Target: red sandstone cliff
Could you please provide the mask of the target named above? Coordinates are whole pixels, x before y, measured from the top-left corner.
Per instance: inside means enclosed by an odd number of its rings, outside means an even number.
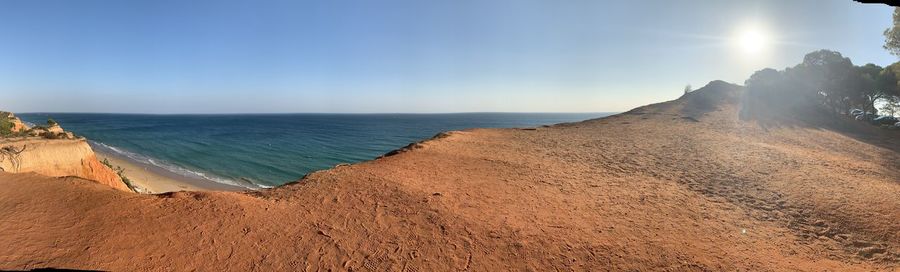
[[[0,139],[0,148],[2,152],[0,156],[0,166],[3,172],[16,173],[22,173],[31,172],[54,177],[74,176],[95,181],[123,191],[131,191],[128,187],[114,171],[101,163],[96,157],[93,151],[84,139],[45,139],[33,137],[19,138]]]

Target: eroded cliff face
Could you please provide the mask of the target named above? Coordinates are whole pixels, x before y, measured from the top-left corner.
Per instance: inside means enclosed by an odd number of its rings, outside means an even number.
[[[26,124],[16,117],[11,117],[12,128],[11,131],[16,132],[22,132],[28,130],[29,128]]]
[[[9,131],[4,133],[16,133],[23,132],[29,129],[29,127],[12,113],[8,112],[0,111],[0,127],[5,126],[9,126]]]
[[[7,139],[0,140],[0,167],[4,172],[17,173],[24,173],[31,172],[54,177],[74,176],[95,181],[123,191],[131,191],[128,187],[114,171],[100,162],[88,144],[85,139],[43,139],[31,137],[29,138]]]

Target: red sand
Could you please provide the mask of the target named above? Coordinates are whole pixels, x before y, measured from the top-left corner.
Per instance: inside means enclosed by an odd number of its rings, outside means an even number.
[[[692,99],[680,99],[601,119],[529,130],[505,129],[478,129],[452,133],[378,160],[313,173],[297,183],[259,192],[184,192],[156,195],[131,194],[75,178],[49,178],[32,174],[0,174],[0,256],[0,269],[67,268],[115,270],[222,270],[243,271],[302,270],[405,271],[463,270],[480,271],[521,270],[803,271],[900,270],[900,133],[867,128],[864,135],[851,135],[817,127],[799,125],[762,127],[754,122],[739,121],[734,100],[715,101],[710,108],[697,107]]]

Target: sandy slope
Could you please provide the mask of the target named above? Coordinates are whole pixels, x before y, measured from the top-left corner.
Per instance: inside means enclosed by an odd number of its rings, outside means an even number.
[[[595,270],[752,271],[893,270],[900,264],[900,134],[875,131],[867,136],[849,135],[818,127],[795,125],[761,126],[755,123],[738,121],[736,105],[727,96],[708,95],[702,107],[690,98],[645,107],[613,117],[531,130],[481,129],[450,133],[381,159],[314,173],[299,182],[262,192],[185,192],[156,195],[131,194],[73,178],[57,179],[25,174],[0,174],[0,246],[0,265],[0,269],[54,267],[123,270],[224,270],[247,271],[295,270],[412,271],[453,270],[491,271],[506,270]]]

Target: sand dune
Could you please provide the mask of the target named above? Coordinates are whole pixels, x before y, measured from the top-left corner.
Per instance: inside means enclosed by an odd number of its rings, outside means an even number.
[[[606,118],[533,129],[479,129],[451,132],[380,159],[313,173],[296,183],[257,192],[182,192],[148,196],[128,193],[76,178],[51,178],[30,174],[0,174],[0,239],[0,269],[67,268],[117,270],[195,270],[270,271],[279,270],[428,271],[572,270],[755,271],[854,271],[900,269],[900,134],[860,127],[859,134],[799,123],[763,124],[738,120],[737,87],[719,82],[675,101],[647,106]]]

